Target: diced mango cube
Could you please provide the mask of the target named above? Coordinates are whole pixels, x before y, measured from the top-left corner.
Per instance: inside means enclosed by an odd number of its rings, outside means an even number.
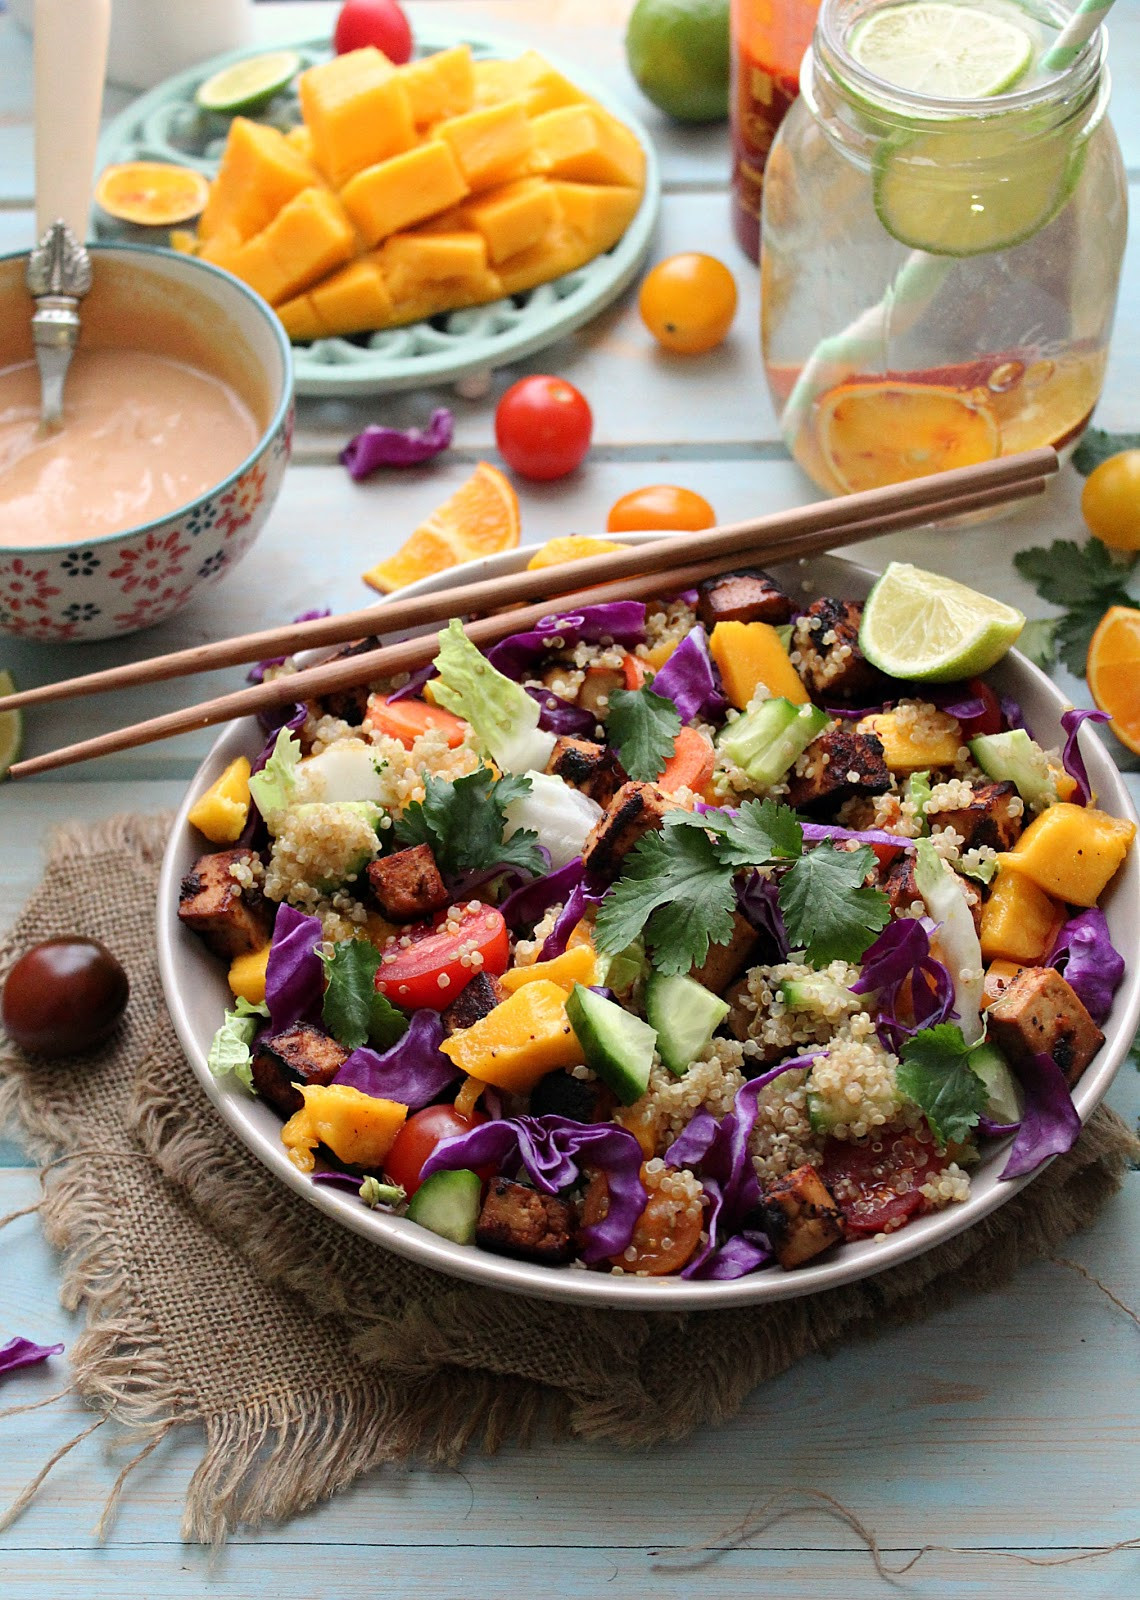
[[[502,292],[507,295],[519,293],[560,276],[584,264],[587,258],[580,240],[559,222],[548,230],[546,234],[532,245],[497,264],[497,268],[502,284]]]
[[[211,186],[210,195],[198,224],[199,239],[210,240],[226,227],[233,230],[239,242],[250,239],[267,225],[283,205],[317,180],[312,165],[279,130],[236,116],[230,127],[217,176]]]
[[[378,256],[393,300],[407,300],[421,290],[426,291],[432,286],[453,283],[457,286],[482,282],[487,268],[487,249],[483,237],[473,230],[449,232],[427,230],[393,235],[385,242]]]
[[[407,1116],[407,1107],[400,1103],[369,1095],[346,1085],[331,1084],[327,1086],[309,1085],[299,1088],[306,1104],[283,1126],[281,1136],[293,1163],[301,1172],[311,1172],[315,1164],[313,1153],[318,1143],[324,1144],[344,1163],[374,1170],[381,1166]]]
[[[1006,858],[1000,867],[982,911],[980,935],[982,953],[987,962],[1000,959],[1026,964],[1040,963],[1047,956],[1065,919],[1065,908],[1047,894],[1029,878],[1013,868]]]
[[[330,332],[318,317],[310,295],[302,294],[278,304],[274,309],[291,341],[295,343],[306,343],[327,337]]]
[[[485,191],[463,204],[461,213],[466,224],[478,230],[486,242],[488,257],[496,265],[539,241],[554,224],[558,216],[558,204],[553,187],[542,178],[528,177]]]
[[[513,100],[498,105],[480,108],[437,124],[433,137],[445,140],[453,151],[465,181],[472,190],[487,188],[520,175],[526,171],[533,147],[532,127],[521,101]]]
[[[339,188],[354,175],[414,145],[415,130],[407,93],[398,71],[379,50],[371,46],[337,56],[304,72],[298,83],[303,118],[311,133],[315,161],[334,186]]]
[[[514,98],[522,98],[528,116],[532,118],[559,107],[586,102],[588,97],[553,67],[536,51],[530,49],[516,59],[492,59],[475,62],[473,71],[476,104],[493,105]]]
[[[267,965],[272,945],[269,941],[259,949],[237,956],[231,964],[228,974],[229,988],[234,995],[256,1005],[265,1001]]]
[[[579,236],[592,255],[599,254],[613,247],[627,229],[641,204],[641,191],[637,188],[615,185],[582,184],[559,180],[550,182],[548,186],[556,198],[563,222],[571,231]]]
[[[1001,997],[1010,984],[1024,968],[1021,963],[1010,959],[999,957],[993,959],[986,968],[981,1009],[985,1010]]]
[[[313,137],[309,128],[302,122],[290,128],[285,136],[288,143],[309,162],[313,162]]]
[[[200,238],[196,253],[203,259],[226,270],[233,270],[233,263],[243,246],[243,240],[235,225],[228,223],[220,226],[209,238]]]
[[[1025,830],[1009,854],[1010,864],[1048,893],[1071,904],[1092,908],[1125,858],[1136,831],[1134,824],[1093,807],[1062,802],[1045,809]]]
[[[906,775],[934,767],[954,765],[963,740],[960,724],[952,717],[936,709],[926,712],[920,723],[896,711],[877,713],[862,719],[857,725],[858,731],[876,734],[882,742],[885,762],[890,772]]]
[[[249,782],[251,768],[248,759],[242,756],[233,760],[187,813],[189,822],[214,843],[233,843],[240,837],[248,818],[251,801]]]
[[[564,107],[544,113],[533,120],[534,149],[533,168],[551,177],[584,183],[621,185],[640,189],[644,184],[645,156],[640,144],[630,130],[595,103]]]
[[[810,698],[775,628],[763,622],[721,621],[713,628],[709,642],[710,652],[720,672],[725,692],[733,706],[744,710],[762,685],[774,697],[782,697],[797,705],[807,704]]]
[[[384,326],[391,314],[393,301],[378,260],[369,255],[355,261],[313,286],[309,296],[316,315],[328,334],[344,336],[355,333],[375,330]]]
[[[501,977],[500,982],[507,994],[513,994],[518,989],[533,981],[551,981],[569,993],[576,982],[588,987],[597,981],[597,960],[592,944],[588,941],[569,948],[561,955],[546,961],[539,961],[527,966],[509,968]]]
[[[401,68],[399,74],[407,95],[413,120],[418,127],[423,128],[443,119],[460,115],[473,107],[475,92],[475,79],[470,47],[464,43],[414,61]]]
[[[432,140],[358,173],[342,190],[341,200],[366,243],[371,247],[390,235],[421,222],[463,199],[469,190],[450,146],[441,140]]]
[[[581,1047],[565,1014],[566,989],[546,978],[525,984],[472,1026],[455,1032],[440,1045],[441,1051],[471,1076],[510,1092],[527,1094],[547,1072],[584,1064]]]
[[[232,270],[273,304],[287,300],[354,256],[356,245],[353,230],[336,196],[326,190],[314,187],[302,192],[282,208],[272,223],[238,252]]]

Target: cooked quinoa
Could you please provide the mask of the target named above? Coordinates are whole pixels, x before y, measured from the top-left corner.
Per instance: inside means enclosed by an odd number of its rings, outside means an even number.
[[[381,845],[374,825],[365,815],[342,806],[315,803],[284,812],[265,874],[265,891],[271,900],[285,900],[302,911],[315,912],[323,899],[341,884],[354,883],[367,864],[375,858]]]
[[[734,998],[732,1016],[733,1027],[755,1041],[764,1059],[774,1060],[801,1052],[799,1047],[827,1042],[843,1022],[864,1010],[865,998],[849,992],[851,984],[858,980],[860,968],[839,960],[818,971],[805,963],[790,961],[768,966],[755,966],[746,973],[745,987]],[[810,1008],[789,1005],[781,985],[801,983],[821,976],[829,982],[825,986],[816,984]]]
[[[882,1047],[874,1033],[872,1019],[864,1013],[836,1032],[826,1050],[815,1058],[807,1078],[808,1092],[819,1105],[833,1136],[842,1139],[861,1139],[894,1120],[903,1109],[896,1076],[897,1058]]]

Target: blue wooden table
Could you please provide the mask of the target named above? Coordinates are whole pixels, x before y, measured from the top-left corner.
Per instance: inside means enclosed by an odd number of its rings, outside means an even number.
[[[1140,1399],[1137,1328],[1095,1286],[1062,1265],[1038,1264],[1009,1288],[832,1358],[809,1360],[755,1395],[733,1422],[673,1447],[627,1456],[573,1441],[467,1461],[461,1471],[384,1471],[288,1526],[238,1534],[220,1555],[179,1543],[180,1502],[199,1449],[193,1438],[169,1438],[133,1476],[108,1545],[100,1546],[92,1530],[123,1459],[97,1435],[64,1458],[20,1521],[0,1539],[0,1594],[7,1600],[60,1600],[60,1596],[344,1596],[382,1591],[401,1600],[465,1600],[541,1588],[555,1597],[764,1594],[774,1600],[843,1600],[889,1592],[852,1528],[828,1513],[818,1495],[833,1496],[875,1531],[886,1563],[897,1565],[924,1543],[960,1549],[927,1555],[895,1588],[926,1600],[1088,1600],[1140,1596],[1140,1550],[1060,1566],[1028,1564],[1092,1551],[1140,1535]],[[629,296],[584,333],[526,364],[566,375],[594,407],[597,440],[588,467],[569,481],[522,492],[523,540],[598,529],[616,496],[645,482],[673,480],[706,494],[724,521],[813,497],[780,445],[758,364],[756,276],[730,240],[724,129],[676,131],[641,101],[623,66],[620,25],[629,0],[476,0],[420,7],[434,22],[459,17],[586,65],[643,114],[659,140],[667,192],[654,256],[701,247],[733,265],[742,303],[730,341],[704,359],[675,363],[653,351]],[[264,535],[237,575],[165,627],[132,641],[57,650],[0,642],[0,659],[26,684],[279,621],[317,602],[344,610],[366,599],[358,574],[383,556],[486,455],[494,460],[491,405],[421,394],[384,402],[301,406],[295,462]],[[207,743],[185,737],[0,794],[0,926],[9,922],[37,878],[42,840],[56,822],[175,804]],[[1011,570],[1014,549],[1080,530],[1077,480],[1068,472],[1049,499],[985,529],[884,538],[854,552],[876,565],[901,555],[988,588],[1037,615],[1044,609]],[[24,248],[31,240],[31,58],[28,40],[0,16],[0,250]],[[15,1334],[70,1342],[82,1324],[58,1306],[58,1266],[30,1216],[0,1232],[0,1344]],[[377,485],[355,486],[334,462],[341,443],[365,420],[421,422],[441,399],[457,406],[457,442],[444,464]],[[1140,1173],[1094,1227],[1068,1253],[1134,1307],[1140,1300]],[[90,1417],[76,1400],[0,1421],[0,1508]],[[43,712],[28,726],[30,752],[179,704],[222,681],[217,677]],[[1133,237],[1100,424],[1140,429],[1140,249]],[[1121,0],[1114,14],[1115,116],[1132,177],[1140,175],[1140,4]],[[256,24],[266,44],[332,28],[331,4],[259,5]],[[39,1183],[14,1143],[0,1143],[0,1215],[35,1201]],[[66,1384],[66,1357],[3,1383],[2,1404],[43,1398]],[[800,1510],[733,1549],[728,1532],[779,1490]],[[1109,1101],[1132,1120],[1140,1109],[1140,1076],[1127,1064]],[[683,1547],[716,1545],[698,1565]],[[109,111],[127,101],[109,90]]]

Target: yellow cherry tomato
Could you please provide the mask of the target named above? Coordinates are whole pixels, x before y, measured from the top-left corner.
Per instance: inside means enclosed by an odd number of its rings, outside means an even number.
[[[1086,481],[1081,498],[1082,515],[1090,531],[1105,544],[1115,549],[1131,551],[1140,550],[1140,449],[1129,449],[1109,458],[1094,469]]]
[[[733,275],[722,262],[706,254],[688,251],[668,258],[654,267],[643,281],[639,296],[639,312],[651,334],[665,349],[682,354],[704,353],[718,345],[728,332],[736,310],[737,292]]]
[[[699,531],[715,525],[716,515],[708,501],[693,491],[672,484],[656,484],[631,491],[617,500],[608,513],[606,527],[608,532],[622,532],[661,529],[683,531]]]

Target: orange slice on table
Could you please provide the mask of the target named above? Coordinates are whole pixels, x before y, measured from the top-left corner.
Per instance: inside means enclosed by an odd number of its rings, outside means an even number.
[[[1113,718],[1109,726],[1118,739],[1132,751],[1140,754],[1140,609],[1115,605],[1109,609],[1098,625],[1090,643],[1086,665],[1086,675],[1090,691],[1097,706]]]
[[[994,459],[1001,454],[1001,431],[987,400],[975,391],[967,395],[951,389],[901,382],[843,384],[824,395],[817,406],[816,425],[821,453],[831,474],[842,491],[853,492],[930,475],[934,473]]]
[[[96,186],[95,199],[102,210],[117,219],[142,226],[167,227],[192,219],[202,212],[209,197],[209,185],[204,176],[193,169],[169,163],[138,161],[110,166],[103,171]]]
[[[520,535],[519,501],[510,483],[498,469],[486,463],[479,463],[471,477],[418,527],[394,556],[381,562],[363,574],[364,581],[384,594],[463,562],[518,547]]]

